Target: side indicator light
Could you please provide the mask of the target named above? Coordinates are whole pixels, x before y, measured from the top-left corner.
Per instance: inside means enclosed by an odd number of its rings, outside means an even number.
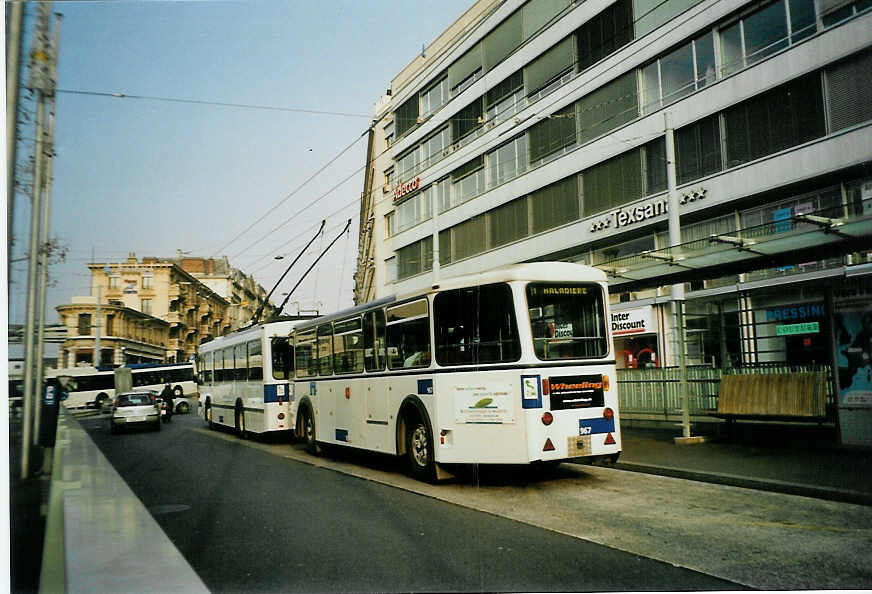
[[[345,397],[346,399],[350,399],[350,387],[346,387],[345,390]]]
[[[603,385],[603,390],[608,392],[610,385],[609,375],[603,375],[602,377]]]
[[[277,416],[277,417],[279,420],[283,420],[285,418],[285,414],[282,412],[280,412]]]
[[[605,408],[603,412],[603,417],[606,419],[613,419],[614,417],[614,411],[610,408]]]
[[[552,413],[548,412],[545,412],[542,416],[542,422],[545,426],[549,426],[553,421],[553,417]]]
[[[608,433],[604,443],[604,445],[614,445],[616,442],[614,438],[611,433]]]
[[[542,381],[542,391],[543,395],[549,395],[550,393],[550,382],[549,378],[543,378]]]
[[[552,451],[556,450],[550,438],[546,438],[546,440],[545,444],[543,448],[543,451]]]

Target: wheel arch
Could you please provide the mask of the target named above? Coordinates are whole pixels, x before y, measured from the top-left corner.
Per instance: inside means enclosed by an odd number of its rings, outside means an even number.
[[[428,412],[424,404],[417,395],[409,394],[403,400],[398,410],[395,436],[397,455],[401,456],[406,454],[406,431],[407,421],[417,417],[429,427],[432,435],[435,435],[432,423]]]
[[[304,436],[304,431],[302,425],[302,416],[299,411],[307,410],[314,416],[314,408],[308,395],[301,399],[297,407],[295,415],[295,422],[294,429],[296,437],[300,438]]]

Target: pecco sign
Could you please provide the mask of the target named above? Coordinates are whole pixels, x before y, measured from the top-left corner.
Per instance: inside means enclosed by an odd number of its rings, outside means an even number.
[[[393,201],[396,202],[406,195],[413,191],[417,190],[420,186],[420,177],[417,177],[403,184],[401,184],[396,188],[394,190]]]

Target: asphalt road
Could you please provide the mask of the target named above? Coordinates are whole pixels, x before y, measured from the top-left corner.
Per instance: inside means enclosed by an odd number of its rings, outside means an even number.
[[[340,591],[542,591],[737,590],[743,585],[490,513],[478,511],[386,484],[284,457],[281,452],[297,453],[301,446],[267,440],[242,441],[230,435],[205,431],[201,420],[193,415],[178,415],[159,432],[144,431],[110,435],[104,417],[81,418],[82,425],[211,590],[217,592]],[[330,455],[350,465],[372,466],[401,482],[406,480],[395,460],[381,456],[352,456]],[[505,488],[546,489],[552,477],[541,478],[535,470],[513,470]],[[468,488],[480,483],[482,477],[475,473],[458,479]],[[605,529],[611,519],[601,517]]]

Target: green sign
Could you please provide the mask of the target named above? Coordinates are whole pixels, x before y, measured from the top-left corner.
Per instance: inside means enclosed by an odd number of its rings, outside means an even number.
[[[776,327],[776,335],[779,336],[803,334],[810,334],[819,333],[819,322],[809,322],[804,323],[785,325],[780,325]]]

